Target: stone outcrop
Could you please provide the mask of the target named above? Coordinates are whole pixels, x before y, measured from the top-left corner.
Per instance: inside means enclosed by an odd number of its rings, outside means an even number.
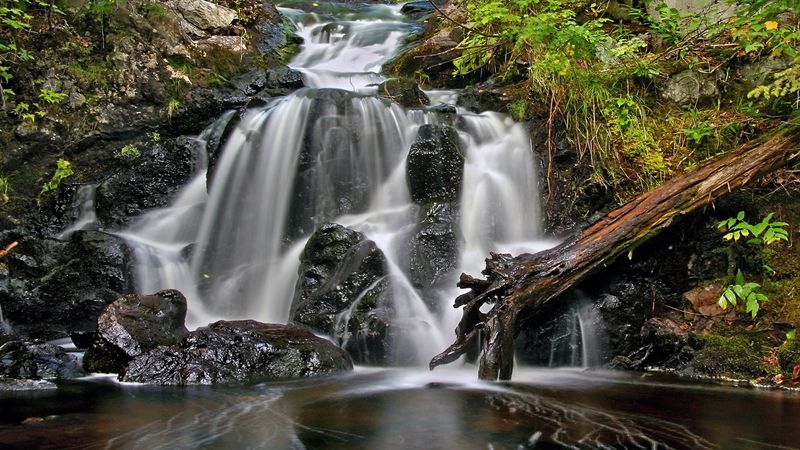
[[[334,337],[352,356],[357,363],[383,364],[388,362],[389,355],[391,310],[389,304],[390,288],[385,267],[386,261],[383,253],[373,241],[367,240],[363,234],[336,224],[325,224],[311,236],[303,252],[295,295],[291,306],[290,321],[305,325],[317,331]]]
[[[97,319],[97,332],[92,343],[84,358],[84,367],[89,371],[119,373],[132,358],[157,347],[174,345],[180,342],[189,334],[184,324],[187,310],[186,298],[177,290],[164,290],[151,295],[131,295],[123,297],[106,307]]]
[[[335,374],[352,369],[352,363],[347,353],[325,339],[319,338],[305,328],[291,325],[265,324],[250,320],[240,321],[219,321],[190,333],[179,345],[162,346],[141,354],[132,360],[120,375],[121,381],[176,385],[234,383],[245,383]]]

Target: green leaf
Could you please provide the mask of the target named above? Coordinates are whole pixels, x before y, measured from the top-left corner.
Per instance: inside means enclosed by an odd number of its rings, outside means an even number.
[[[786,334],[786,340],[794,340],[796,337],[796,329],[795,329],[788,331]]]
[[[736,217],[736,219],[740,221],[744,220],[745,216],[745,215],[744,211],[739,211]]]
[[[735,277],[735,282],[737,285],[741,285],[745,283],[744,277],[743,274],[739,268]]]

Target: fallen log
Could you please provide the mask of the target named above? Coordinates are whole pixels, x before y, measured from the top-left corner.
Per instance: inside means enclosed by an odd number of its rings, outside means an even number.
[[[606,215],[584,231],[553,248],[534,254],[511,255],[491,253],[482,272],[487,279],[480,279],[463,274],[457,286],[471,290],[455,299],[455,308],[463,307],[462,318],[456,329],[456,340],[452,345],[431,360],[430,369],[454,361],[468,350],[476,340],[480,341],[479,377],[485,380],[510,379],[513,369],[513,343],[521,314],[532,314],[570,288],[667,227],[677,218],[707,204],[761,176],[800,159],[800,129],[788,129],[768,139],[746,144],[697,168],[675,177],[659,187],[643,194]],[[480,312],[484,303],[493,305],[488,312]]]

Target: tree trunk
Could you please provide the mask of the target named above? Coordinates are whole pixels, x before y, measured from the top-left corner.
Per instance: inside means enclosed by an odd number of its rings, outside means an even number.
[[[456,342],[429,362],[431,368],[454,361],[468,350],[471,343],[479,337],[481,349],[479,377],[485,380],[510,379],[513,368],[513,341],[517,333],[518,318],[523,314],[529,315],[590,275],[667,227],[677,218],[707,204],[763,175],[798,159],[800,152],[800,130],[794,129],[777,134],[768,140],[746,144],[695,169],[675,177],[660,187],[645,193],[606,215],[589,228],[551,249],[534,254],[511,255],[491,253],[484,270],[485,280],[462,274],[458,287],[471,289],[456,299],[454,307],[463,307],[463,316],[456,330]],[[489,312],[483,314],[479,309],[486,303],[494,304]]]

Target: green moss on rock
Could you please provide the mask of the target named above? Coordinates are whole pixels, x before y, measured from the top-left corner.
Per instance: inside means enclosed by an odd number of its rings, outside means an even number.
[[[739,379],[754,378],[763,375],[765,369],[763,360],[759,356],[754,346],[753,340],[744,335],[730,336],[725,336],[710,334],[699,338],[704,346],[694,354],[695,356],[689,365],[690,372],[700,375],[719,377],[726,377]]]

